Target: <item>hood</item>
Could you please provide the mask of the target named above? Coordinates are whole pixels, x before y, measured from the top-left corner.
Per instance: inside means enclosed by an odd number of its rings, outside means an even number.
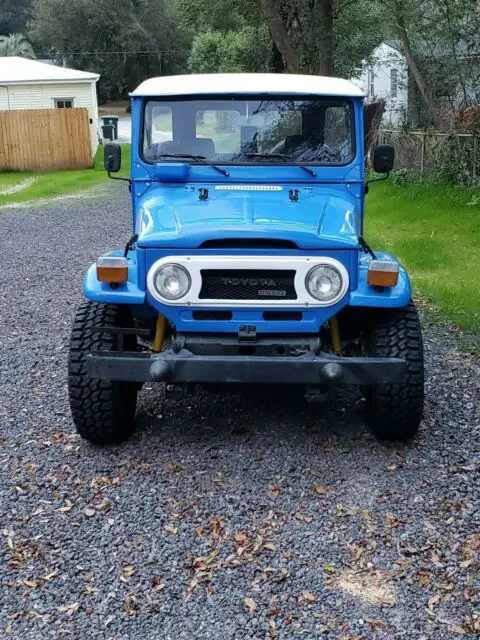
[[[299,249],[349,248],[358,246],[358,235],[359,225],[357,205],[354,196],[341,185],[337,188],[317,185],[311,187],[246,185],[208,186],[208,199],[200,200],[198,187],[189,186],[183,187],[152,187],[137,201],[138,211],[136,225],[139,247],[157,247],[198,248],[206,241],[240,239],[273,239],[294,242]],[[292,188],[298,190],[298,201],[291,200],[289,193]]]

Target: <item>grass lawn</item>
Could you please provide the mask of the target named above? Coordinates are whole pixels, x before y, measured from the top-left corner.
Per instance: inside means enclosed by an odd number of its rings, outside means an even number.
[[[108,181],[109,179],[103,167],[103,146],[99,146],[94,161],[94,165],[92,169],[45,172],[46,173],[14,172],[0,173],[0,205],[5,204],[16,203],[68,194],[89,188]],[[122,144],[122,169],[117,176],[126,177],[130,175],[130,144]],[[4,191],[30,178],[36,178],[29,186],[14,193],[1,194]]]
[[[480,190],[449,186],[401,185],[381,182],[370,186],[370,192],[367,197],[365,236],[371,247],[395,253],[408,269],[415,291],[426,298],[445,316],[467,330],[480,332]]]

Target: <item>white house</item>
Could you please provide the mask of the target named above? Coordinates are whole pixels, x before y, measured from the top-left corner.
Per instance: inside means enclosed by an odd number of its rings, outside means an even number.
[[[92,155],[96,152],[98,144],[97,128],[98,112],[96,85],[99,78],[98,74],[80,71],[20,57],[0,57],[0,110],[87,107],[89,115],[92,151]]]
[[[395,41],[387,41],[381,43],[374,51],[370,59],[364,62],[360,75],[352,79],[353,83],[360,87],[366,95],[368,100],[383,99],[387,102],[383,119],[384,126],[397,125],[406,118],[408,103],[408,68],[405,57],[397,47]]]

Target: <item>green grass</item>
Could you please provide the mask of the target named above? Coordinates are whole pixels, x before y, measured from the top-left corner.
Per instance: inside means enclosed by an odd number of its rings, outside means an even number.
[[[422,296],[447,318],[468,331],[480,332],[480,190],[449,186],[409,185],[396,185],[386,182],[371,185],[367,198],[365,238],[375,249],[388,251],[396,255],[408,269],[415,291]]]
[[[0,205],[54,197],[74,193],[107,182],[109,179],[103,167],[103,146],[100,146],[94,160],[94,165],[91,169],[45,172],[46,173],[14,172],[0,173],[0,190],[13,186],[31,177],[35,177],[35,181],[29,186],[17,192],[4,195],[0,194]],[[122,144],[122,169],[117,176],[126,177],[130,175],[130,144]]]

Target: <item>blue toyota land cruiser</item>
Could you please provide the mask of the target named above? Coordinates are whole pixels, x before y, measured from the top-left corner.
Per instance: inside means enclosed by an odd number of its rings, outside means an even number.
[[[281,74],[222,74],[154,78],[143,82],[132,94],[131,192],[133,216],[132,236],[124,248],[101,255],[88,271],[84,284],[85,301],[79,308],[73,325],[69,361],[69,396],[74,422],[81,436],[97,444],[124,440],[133,430],[138,390],[145,381],[163,382],[176,391],[200,385],[214,390],[229,385],[295,385],[313,394],[329,385],[357,385],[365,397],[367,421],[379,438],[407,439],[418,430],[423,410],[423,353],[421,331],[406,271],[394,256],[370,248],[363,236],[364,201],[366,193],[363,96],[357,87],[343,79]],[[373,169],[386,176],[393,166],[393,148],[382,144],[373,153]],[[105,144],[105,168],[113,175],[121,168],[120,145]]]

